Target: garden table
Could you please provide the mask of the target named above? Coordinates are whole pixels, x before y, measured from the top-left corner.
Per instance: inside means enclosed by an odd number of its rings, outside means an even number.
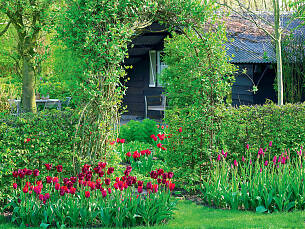
[[[36,104],[44,104],[44,108],[48,107],[47,104],[57,104],[57,109],[61,110],[61,100],[57,99],[38,99],[37,101],[36,99]],[[17,116],[20,112],[20,106],[21,100],[18,99],[13,101],[15,102],[17,109]]]

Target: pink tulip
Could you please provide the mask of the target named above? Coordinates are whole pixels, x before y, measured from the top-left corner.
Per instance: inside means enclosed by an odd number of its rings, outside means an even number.
[[[273,161],[275,164],[277,160],[277,156],[274,156]]]
[[[260,172],[262,172],[262,168],[260,168]]]
[[[268,161],[265,161],[264,165],[267,166],[268,165]]]
[[[242,157],[242,161],[245,162],[245,159],[243,155]]]
[[[249,164],[251,165],[252,164],[252,160],[250,158]]]
[[[219,161],[221,160],[221,156],[219,154],[217,157],[218,162]]]
[[[227,156],[227,151],[224,155],[224,158],[228,157]]]
[[[234,162],[234,166],[236,166],[237,168],[238,164],[236,160],[235,159]]]
[[[248,149],[249,151],[249,147],[250,147],[248,143],[246,146],[247,151]]]
[[[272,145],[272,141],[269,142],[269,147],[273,146]]]

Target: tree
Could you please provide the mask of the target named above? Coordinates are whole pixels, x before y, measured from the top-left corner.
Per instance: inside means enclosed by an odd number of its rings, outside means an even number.
[[[282,53],[281,46],[282,38],[285,33],[288,29],[288,27],[304,10],[301,4],[292,6],[289,0],[282,1],[278,0],[268,0],[270,1],[262,0],[260,1],[261,5],[261,9],[257,7],[257,0],[256,5],[253,5],[253,1],[249,0],[233,0],[229,1],[223,0],[218,2],[219,4],[227,8],[241,16],[241,17],[254,23],[256,27],[263,31],[275,42],[276,52],[276,57],[277,69],[276,73],[277,79],[278,101],[278,105],[283,105],[284,101],[283,75],[282,70],[283,69],[282,62]],[[293,10],[293,14],[291,11],[291,17],[287,24],[281,27],[281,16],[282,12],[286,12],[292,10]],[[261,12],[271,14],[273,17],[273,22],[267,19]],[[271,31],[266,28],[271,28]],[[256,10],[260,10],[259,12]]]
[[[35,113],[37,111],[35,99],[35,68],[37,65],[37,48],[39,35],[43,27],[47,20],[46,14],[53,1],[54,0],[0,0],[0,12],[7,16],[8,21],[5,28],[0,33],[1,36],[6,32],[11,25],[15,28],[17,36],[17,50],[21,64],[22,86],[22,105],[25,112],[31,112]]]

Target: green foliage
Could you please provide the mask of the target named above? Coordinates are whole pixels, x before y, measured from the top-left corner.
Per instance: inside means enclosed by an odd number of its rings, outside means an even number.
[[[225,51],[223,47],[223,43],[225,39],[223,29],[220,25],[215,31],[200,30],[200,32],[188,30],[183,31],[186,34],[176,35],[171,38],[167,39],[165,45],[165,54],[164,59],[168,67],[162,75],[163,82],[167,82],[165,88],[169,103],[169,107],[166,112],[166,121],[169,125],[169,130],[173,135],[167,146],[167,150],[164,153],[165,159],[169,166],[174,169],[180,179],[191,184],[195,184],[202,179],[204,172],[204,164],[208,161],[211,156],[211,152],[215,149],[215,133],[218,129],[219,123],[218,115],[215,110],[220,104],[224,103],[224,97],[228,95],[231,89],[233,66],[227,62]],[[176,132],[182,126],[182,133]],[[187,185],[187,189],[195,186]]]
[[[303,36],[291,35],[285,37],[282,42],[283,62],[283,73],[284,95],[284,99],[285,103],[295,103],[300,102],[304,99],[305,93],[304,86],[305,88],[305,71],[304,67],[305,61],[305,55],[302,51],[305,47],[305,40]]]
[[[272,156],[290,149],[291,151],[296,150],[305,144],[305,129],[304,125],[305,119],[305,104],[288,104],[280,106],[271,103],[260,106],[240,106],[239,108],[227,107],[220,108],[217,112],[220,114],[220,119],[219,130],[215,137],[217,139],[218,151],[223,149],[233,155],[239,157],[239,153],[244,151],[247,144],[250,144],[250,149],[254,149],[263,147],[272,141],[274,146],[271,153]]]
[[[70,109],[62,112],[55,110],[47,112],[41,112],[37,115],[29,114],[23,114],[19,116],[3,115],[1,116],[0,131],[0,186],[2,187],[0,191],[0,199],[2,203],[5,197],[9,197],[12,193],[5,183],[13,181],[11,176],[13,169],[17,167],[22,168],[29,166],[41,169],[44,163],[51,163],[56,164],[60,163],[64,165],[68,172],[73,170],[72,156],[75,128],[78,119]]]
[[[157,123],[154,121],[149,119],[145,119],[141,122],[132,120],[130,121],[126,124],[121,126],[120,131],[119,137],[125,139],[127,142],[136,141],[147,143],[151,143],[151,140],[150,135],[155,134],[157,134]]]
[[[303,166],[304,162],[304,156],[301,151],[290,153],[292,154],[280,154],[272,158],[268,151],[261,150],[258,154],[252,155],[247,151],[242,158],[234,159],[234,166],[232,160],[228,160],[225,156],[218,155],[218,160],[213,162],[213,166],[208,177],[203,184],[203,197],[209,204],[218,207],[228,207],[235,210],[241,209],[259,212],[289,211],[293,209],[303,210],[305,207],[305,201],[304,196],[305,186],[303,181],[305,177]]]

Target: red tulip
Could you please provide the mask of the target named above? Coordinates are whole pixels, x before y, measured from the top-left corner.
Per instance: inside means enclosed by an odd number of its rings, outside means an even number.
[[[127,157],[131,157],[131,152],[127,152],[126,155]]]
[[[39,193],[39,198],[42,202],[44,199],[44,195],[40,194]]]
[[[13,188],[16,189],[17,189],[17,183],[13,183]]]
[[[107,186],[110,185],[111,180],[108,178],[106,178],[105,181],[105,183]]]
[[[108,190],[109,196],[112,192],[111,188],[106,189]]]
[[[142,193],[143,191],[143,187],[142,186],[138,186],[138,193]]]
[[[46,183],[51,183],[52,181],[52,177],[51,176],[47,176],[46,179]]]
[[[182,130],[182,128],[181,126],[178,130],[178,132],[180,132],[181,134]]]
[[[58,165],[56,166],[57,172],[62,172],[63,168],[63,166],[62,165]]]
[[[57,177],[53,177],[53,183],[58,183],[59,182],[59,178]]]
[[[168,177],[170,180],[173,176],[174,175],[173,172],[168,172]]]
[[[17,171],[13,171],[12,174],[14,178],[17,178],[18,176],[18,172]]]
[[[90,191],[85,191],[85,197],[88,198],[90,197]]]
[[[39,177],[39,171],[40,170],[36,169],[33,171],[33,176],[37,177],[38,175]]]
[[[52,164],[44,164],[47,170],[51,170],[52,166]]]
[[[45,193],[44,198],[46,200],[48,200],[50,198],[50,194],[49,193]]]
[[[22,190],[24,193],[28,193],[28,186],[24,186]]]
[[[101,192],[103,197],[105,198],[107,195],[107,191],[106,190],[102,190]]]
[[[173,191],[175,187],[175,184],[174,183],[170,183],[169,186],[170,191]]]
[[[60,189],[60,185],[61,184],[57,183],[55,185],[55,190],[59,190]]]
[[[125,139],[120,139],[120,143],[125,143]]]
[[[76,188],[72,187],[71,187],[69,191],[70,193],[70,194],[74,195],[76,191]]]

